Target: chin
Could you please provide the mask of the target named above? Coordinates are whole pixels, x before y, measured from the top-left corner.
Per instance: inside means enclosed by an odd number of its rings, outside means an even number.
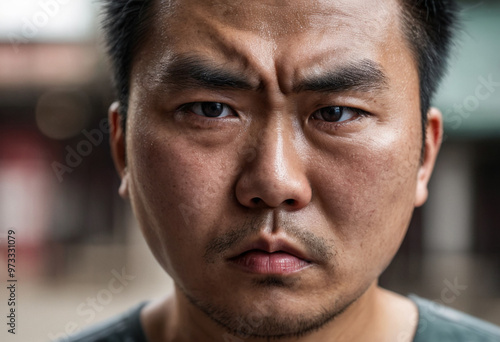
[[[193,296],[183,291],[189,302],[229,333],[240,338],[272,338],[276,339],[305,336],[319,330],[340,315],[366,291],[366,289],[357,294],[345,297],[338,295],[328,301],[328,296],[311,296],[312,291],[308,291],[302,295],[298,295],[292,290],[295,285],[277,277],[269,277],[255,281],[257,291],[247,292],[243,294],[234,292],[230,295],[217,295],[213,301],[207,298],[202,299]],[[315,298],[321,298],[316,303]]]

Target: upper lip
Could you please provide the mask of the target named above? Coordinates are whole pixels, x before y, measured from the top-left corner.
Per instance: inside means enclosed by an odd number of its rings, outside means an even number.
[[[281,252],[287,253],[308,262],[312,262],[311,258],[306,255],[308,254],[301,249],[302,248],[296,246],[292,243],[284,239],[272,239],[260,238],[258,239],[243,245],[243,247],[238,249],[235,253],[231,254],[228,259],[232,259],[236,258],[245,253],[254,250],[258,250],[263,251],[268,253]]]

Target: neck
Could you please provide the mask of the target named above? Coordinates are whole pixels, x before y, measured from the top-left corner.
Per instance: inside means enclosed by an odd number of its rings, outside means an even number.
[[[410,337],[414,335],[418,316],[417,308],[410,300],[380,288],[374,282],[358,300],[353,303],[341,314],[317,331],[301,337],[285,338],[279,340],[283,342],[342,341],[400,341],[402,336]],[[149,305],[142,311],[141,318],[149,342],[188,342],[195,341],[218,342],[222,341],[255,342],[263,342],[269,340],[265,338],[248,338],[230,334],[213,321],[209,317],[188,301],[183,292],[176,288],[175,293],[160,301]]]

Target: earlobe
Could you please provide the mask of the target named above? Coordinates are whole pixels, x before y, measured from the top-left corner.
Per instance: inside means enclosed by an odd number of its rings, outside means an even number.
[[[128,180],[129,174],[126,165],[125,135],[121,123],[122,118],[119,112],[119,102],[115,102],[109,107],[108,118],[110,125],[110,141],[111,151],[115,167],[121,179],[121,184],[119,190],[119,194],[124,198],[128,198]]]
[[[123,198],[127,198],[129,197],[128,188],[128,183],[129,175],[126,168],[125,167],[124,173],[121,179],[121,183],[118,191],[119,195]]]
[[[417,183],[415,201],[414,206],[418,207],[422,205],[426,202],[428,195],[428,185],[435,163],[442,141],[443,131],[443,121],[441,112],[435,108],[430,108],[428,115],[428,120],[426,130],[425,151],[421,165],[419,169]]]

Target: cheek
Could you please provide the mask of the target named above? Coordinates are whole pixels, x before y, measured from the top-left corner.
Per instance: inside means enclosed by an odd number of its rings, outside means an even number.
[[[144,134],[138,133],[129,146],[129,151],[132,156],[129,165],[132,177],[131,198],[135,213],[139,220],[146,239],[159,262],[174,278],[179,268],[198,264],[203,255],[204,247],[213,234],[212,229],[225,213],[217,208],[227,208],[231,195],[226,175],[231,172],[231,165],[223,162],[233,159],[222,156],[225,152],[207,157],[202,148],[197,149],[186,139],[174,135],[170,138],[163,138],[169,134]],[[185,249],[189,245],[189,252]]]
[[[355,143],[338,146],[337,152],[321,159],[321,166],[316,166],[315,184],[321,184],[316,190],[318,201],[329,219],[329,225],[334,230],[338,245],[343,250],[339,254],[346,258],[344,264],[362,268],[368,272],[380,272],[387,264],[400,246],[413,211],[414,200],[420,151],[418,141],[418,134],[401,134],[387,131],[376,138],[366,139],[358,139]]]

